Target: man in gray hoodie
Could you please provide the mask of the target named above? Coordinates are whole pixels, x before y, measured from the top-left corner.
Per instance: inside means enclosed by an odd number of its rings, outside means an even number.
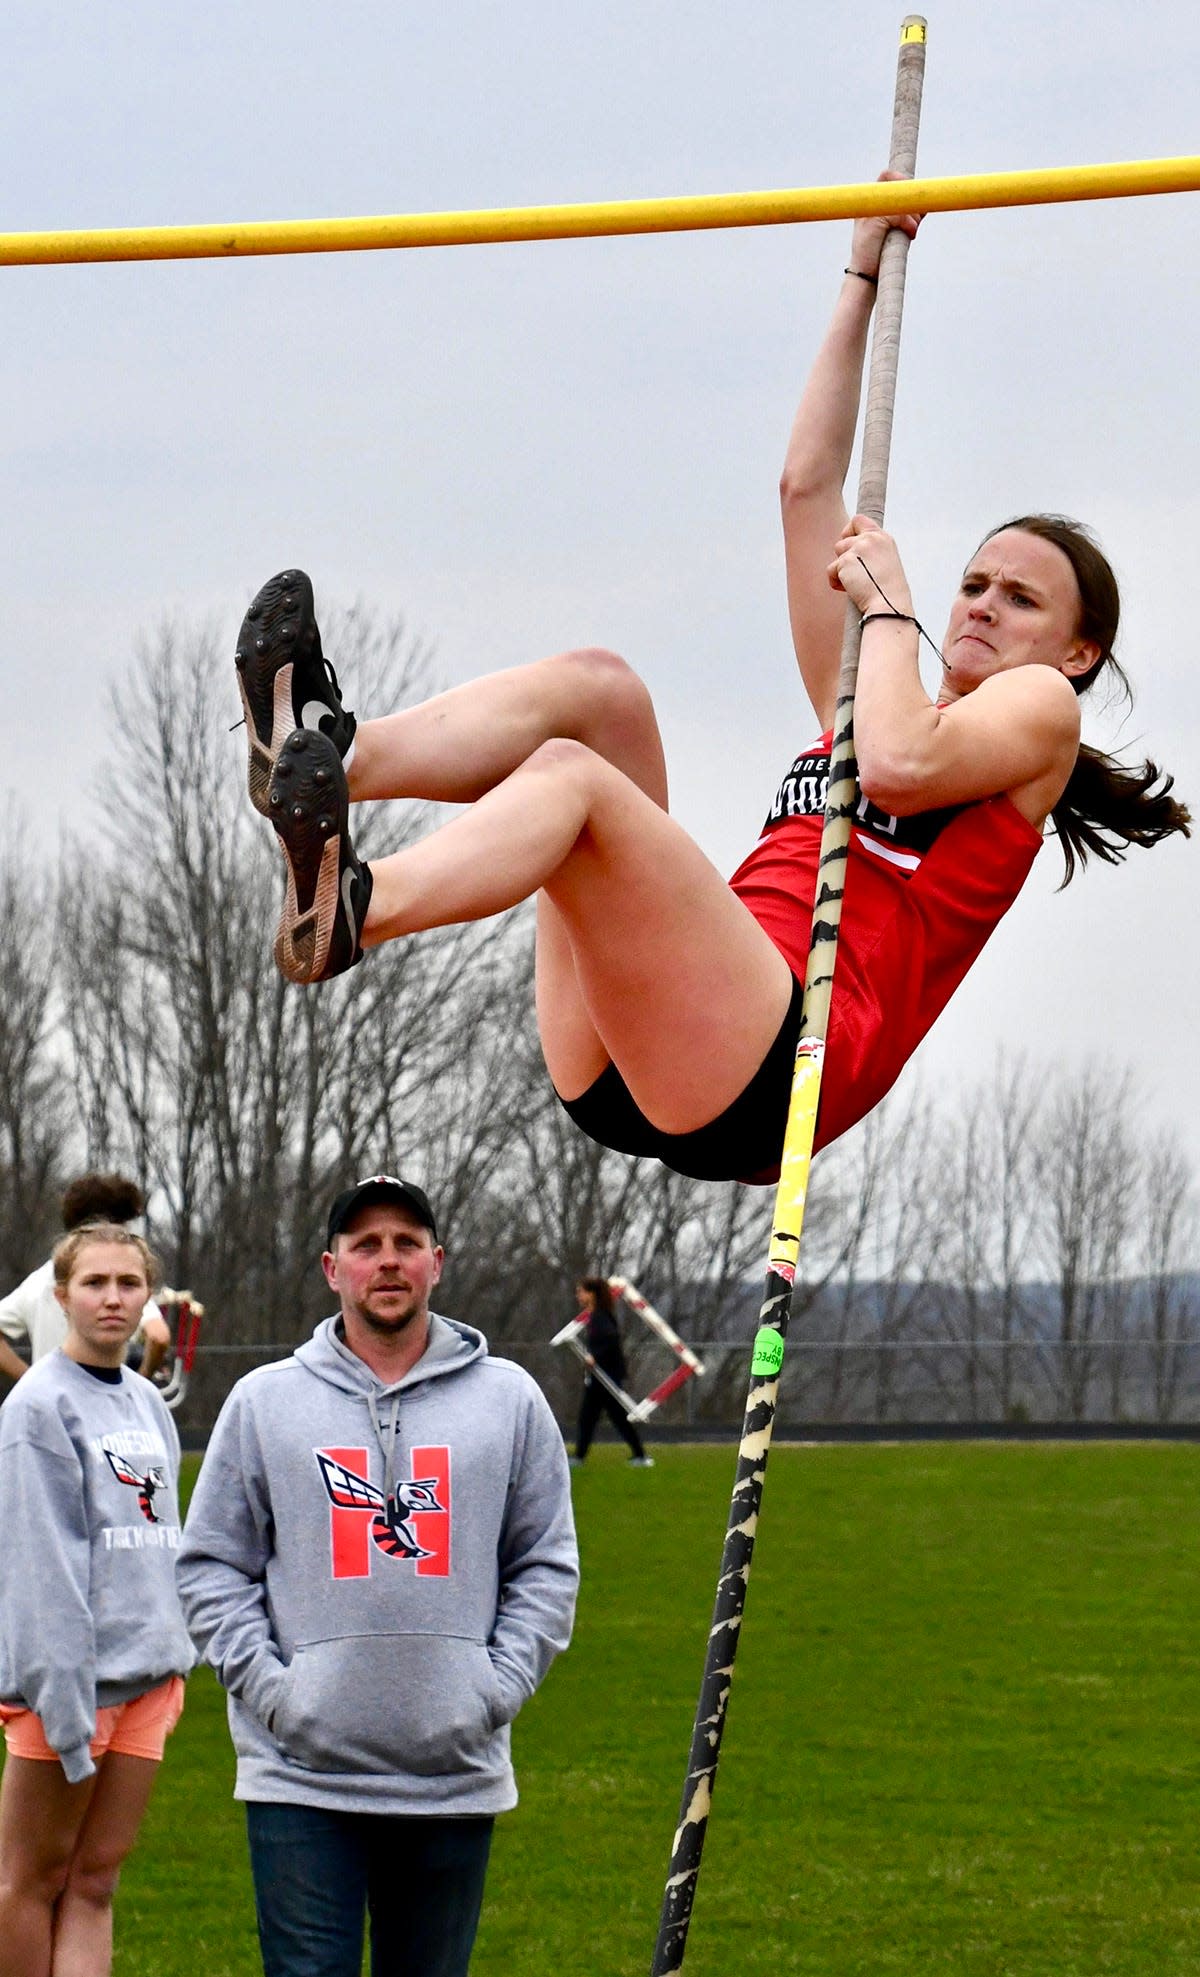
[[[464,1977],[477,1926],[494,1814],[516,1804],[508,1727],[569,1638],[578,1574],[565,1447],[542,1392],[520,1367],[490,1355],[481,1333],[428,1308],[444,1260],[428,1198],[414,1184],[384,1174],[361,1182],[332,1203],[323,1270],[342,1307],[290,1359],[258,1369],[236,1383],[215,1426],[190,1508],[179,1558],[179,1586],[195,1644],[225,1687],[237,1760],[236,1797],[245,1800],[265,1977],[359,1977],[365,1915],[370,1917],[373,1977]]]

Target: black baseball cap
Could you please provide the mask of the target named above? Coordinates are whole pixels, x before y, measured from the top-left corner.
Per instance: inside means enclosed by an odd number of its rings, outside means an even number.
[[[393,1201],[407,1209],[421,1224],[429,1229],[436,1243],[437,1237],[435,1218],[427,1196],[421,1188],[395,1176],[380,1174],[365,1179],[337,1195],[330,1207],[327,1230],[327,1248],[331,1249],[334,1240],[361,1208],[383,1202]]]

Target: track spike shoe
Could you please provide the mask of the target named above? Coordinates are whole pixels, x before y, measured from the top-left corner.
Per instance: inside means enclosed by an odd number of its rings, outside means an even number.
[[[320,731],[294,730],[280,748],[268,788],[267,813],[279,838],[287,870],[286,894],[274,948],[276,964],[289,982],[317,983],[348,970],[362,958],[361,933],[372,891],[371,869],[355,855],[349,828],[349,800],[344,770],[335,740]]]
[[[315,617],[312,584],[304,572],[292,568],[270,579],[253,599],[240,630],[235,659],[249,746],[248,784],[251,801],[262,814],[267,815],[270,780],[286,738],[299,728],[329,736],[343,761],[350,750],[356,726],[355,717],[343,706],[336,674],[324,656]]]

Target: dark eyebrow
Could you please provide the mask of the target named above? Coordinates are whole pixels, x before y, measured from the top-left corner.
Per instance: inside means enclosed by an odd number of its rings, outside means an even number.
[[[964,570],[961,582],[965,582],[971,578],[998,581],[1007,591],[1021,591],[1042,602],[1046,601],[1046,593],[1035,583],[1018,578],[996,578],[992,572],[976,564],[971,564]]]

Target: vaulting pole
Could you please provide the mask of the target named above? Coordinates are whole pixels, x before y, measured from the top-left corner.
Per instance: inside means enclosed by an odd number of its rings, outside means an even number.
[[[875,181],[863,184],[415,214],[0,233],[0,266],[217,258],[429,247],[685,232],[853,218],[892,211],[886,188]],[[921,179],[912,186],[913,211],[929,212],[975,210],[1200,191],[1200,156],[1190,156]]]
[[[860,638],[859,613],[847,607],[818,881],[799,1042],[786,1130],[764,1296],[752,1357],[750,1383],[705,1666],[651,1977],[664,1977],[682,1966],[715,1780],[771,1440],[806,1199],[851,828],[857,797],[852,721]],[[882,524],[888,471],[908,237],[894,228],[885,241],[880,267],[864,424],[858,510]],[[914,171],[925,57],[925,21],[912,15],[902,24],[889,165],[905,177]],[[899,188],[887,184],[888,210],[895,210]],[[918,211],[921,203],[906,185],[903,202]]]

